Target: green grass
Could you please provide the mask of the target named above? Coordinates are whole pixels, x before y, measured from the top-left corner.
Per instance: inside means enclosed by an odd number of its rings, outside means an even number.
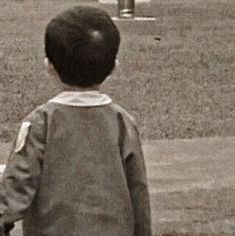
[[[180,0],[176,1],[166,0],[152,0],[152,4],[137,5],[137,15],[146,16],[156,16],[156,21],[151,23],[135,22],[117,22],[122,35],[122,43],[118,57],[121,63],[120,67],[104,85],[103,90],[112,96],[114,100],[123,106],[137,118],[141,133],[144,139],[179,138],[186,138],[212,136],[226,136],[235,134],[235,127],[234,123],[235,115],[235,82],[234,78],[235,68],[235,4],[230,0]],[[61,90],[48,79],[44,70],[42,61],[44,56],[43,45],[43,35],[46,24],[52,16],[64,9],[79,2],[74,0],[43,0],[39,1],[27,0],[16,1],[0,0],[0,109],[0,140],[10,141],[14,136],[17,125],[24,116],[38,105],[58,93]],[[104,6],[113,16],[116,11],[115,6]],[[160,41],[153,38],[160,37]]]

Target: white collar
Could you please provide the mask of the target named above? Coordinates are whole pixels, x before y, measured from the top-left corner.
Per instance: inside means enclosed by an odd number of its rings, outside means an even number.
[[[66,91],[59,94],[53,98],[49,100],[49,102],[62,104],[68,106],[88,107],[101,106],[103,106],[111,103],[112,102],[111,98],[107,95],[106,94],[102,94],[98,91],[92,91],[78,92],[70,91]]]

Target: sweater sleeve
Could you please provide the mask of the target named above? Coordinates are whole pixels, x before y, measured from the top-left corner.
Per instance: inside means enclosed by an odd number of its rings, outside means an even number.
[[[142,148],[141,142],[138,130],[133,120],[127,117],[123,117],[119,119],[121,122],[121,136],[120,140],[121,152],[124,159],[124,162],[127,182],[130,193],[131,198],[134,212],[135,219],[135,223],[134,236],[152,236],[151,221],[150,200],[147,183],[146,168]]]
[[[29,117],[24,120],[19,131],[18,136],[13,146],[13,149],[8,159],[8,161],[0,183],[0,236],[4,235],[4,231],[11,228],[12,223],[23,218],[25,212],[28,208],[33,200],[37,190],[41,172],[46,139],[46,134],[45,115],[39,111],[34,111]]]

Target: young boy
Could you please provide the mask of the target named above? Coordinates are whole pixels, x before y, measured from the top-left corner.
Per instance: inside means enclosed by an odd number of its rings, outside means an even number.
[[[114,104],[108,96],[99,92],[99,87],[105,79],[113,71],[120,41],[119,32],[107,13],[100,9],[89,6],[79,6],[61,13],[50,21],[46,29],[45,40],[46,57],[45,62],[51,76],[62,81],[68,91],[63,92],[39,107],[30,114],[23,122],[1,182],[0,191],[0,214],[1,230],[0,235],[4,235],[15,221],[23,219],[23,236],[151,236],[151,231],[149,197],[147,186],[145,166],[138,131],[130,115],[122,108]]]

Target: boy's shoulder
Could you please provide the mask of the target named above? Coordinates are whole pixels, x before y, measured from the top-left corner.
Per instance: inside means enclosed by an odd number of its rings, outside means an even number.
[[[125,109],[121,106],[114,103],[112,103],[111,106],[118,114],[119,115],[121,116],[124,122],[133,126],[136,128],[137,128],[137,123],[134,117]]]
[[[57,106],[57,104],[55,103],[49,103],[50,100],[43,103],[40,105],[39,105],[26,116],[23,121],[40,122],[40,120],[47,120],[49,114],[53,112],[53,111]]]
[[[23,121],[27,121],[32,123],[35,124],[39,124],[39,125],[44,123],[47,122],[48,116],[49,111],[51,110],[50,105],[49,107],[47,103],[44,103],[38,106],[27,115],[23,120]]]
[[[46,134],[47,126],[46,122],[47,120],[47,116],[45,110],[44,105],[41,105],[28,114],[23,120],[20,125],[18,129],[18,134],[15,142],[14,151],[17,153],[21,151],[24,147],[26,145],[26,141],[28,136],[33,136],[34,142],[38,142],[34,140],[45,140],[46,138]]]
[[[42,104],[37,107],[26,116],[23,120],[23,122],[31,122],[35,123],[37,122],[41,123],[42,121],[42,120],[46,119],[47,113],[48,108],[46,103]]]
[[[135,122],[135,120],[133,116],[125,109],[121,106],[117,104],[113,103],[111,105],[113,109],[124,116],[132,122]]]

